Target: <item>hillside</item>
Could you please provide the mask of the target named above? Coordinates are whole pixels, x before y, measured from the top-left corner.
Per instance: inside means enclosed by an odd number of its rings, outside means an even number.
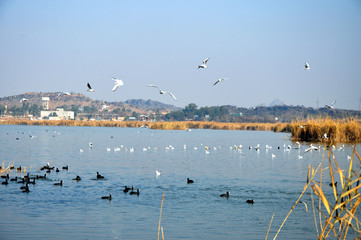
[[[98,100],[94,100],[79,93],[73,93],[69,96],[65,95],[58,97],[59,92],[51,93],[26,93],[18,95],[0,98],[0,115],[25,116],[30,114],[34,116],[39,116],[43,105],[42,97],[49,97],[49,109],[55,110],[60,107],[66,110],[72,110],[79,119],[112,119],[118,117],[134,117],[138,120],[140,116],[151,116],[151,119],[171,121],[187,121],[191,120],[202,121],[231,122],[257,122],[261,123],[288,122],[295,120],[303,120],[308,118],[329,117],[333,119],[360,118],[361,112],[352,110],[334,109],[323,108],[315,109],[310,107],[298,106],[277,105],[271,106],[260,106],[248,108],[232,106],[230,105],[222,106],[202,107],[198,108],[196,104],[192,103],[181,109],[174,106],[151,100],[135,99],[128,100],[124,102],[106,102]],[[19,101],[24,98],[29,99],[24,104]],[[281,104],[282,102],[278,100],[273,104]],[[108,106],[106,109],[101,109],[104,104]]]
[[[78,113],[103,114],[101,115],[110,114],[121,116],[148,115],[156,111],[165,112],[169,112],[178,108],[171,105],[167,105],[156,101],[148,100],[146,101],[142,100],[128,100],[127,102],[109,102],[97,100],[94,100],[82,94],[76,93],[71,93],[71,95],[62,95],[57,98],[60,92],[52,92],[40,93],[31,92],[22,94],[0,98],[0,113],[5,111],[5,105],[7,109],[15,115],[24,115],[26,111],[30,110],[30,114],[37,115],[42,109],[43,104],[42,97],[49,97],[49,109],[54,110],[61,107],[67,110],[72,110]],[[28,100],[24,103],[19,102],[24,98]],[[102,110],[103,105],[109,106],[104,110]],[[142,101],[146,104],[141,104]]]

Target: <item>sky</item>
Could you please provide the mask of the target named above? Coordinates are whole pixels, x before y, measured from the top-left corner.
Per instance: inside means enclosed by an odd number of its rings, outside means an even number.
[[[94,99],[109,101],[124,101],[128,99],[150,99],[181,107],[194,103],[200,106],[234,105],[240,107],[248,107],[271,103],[275,98],[288,105],[302,105],[308,107],[321,107],[336,100],[335,108],[360,110],[361,98],[361,0],[340,1],[330,0],[309,1],[227,0],[222,1],[202,0],[197,1],[189,0],[176,1],[160,0],[109,0],[105,1],[79,0],[74,1],[66,0],[0,0],[0,98],[30,92],[58,92],[63,91],[81,93]],[[146,87],[152,83],[177,96],[177,102],[170,95],[160,95],[156,88]],[[125,82],[117,91],[112,92],[113,84],[112,76],[121,79]],[[196,69],[206,57],[210,57],[207,69]],[[95,93],[87,92],[87,81],[95,89]],[[305,61],[309,63],[311,70],[304,70]],[[218,78],[228,78],[214,86]]]

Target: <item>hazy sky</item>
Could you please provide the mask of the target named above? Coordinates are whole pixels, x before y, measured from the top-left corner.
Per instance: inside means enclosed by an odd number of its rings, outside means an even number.
[[[99,1],[0,0],[0,97],[36,91],[41,92],[71,91],[84,94],[94,99],[110,101],[124,101],[128,99],[151,99],[182,107],[193,102],[200,106],[234,105],[244,107],[268,104],[277,97],[286,104],[316,107],[318,98],[320,107],[337,100],[336,108],[359,109],[361,94],[361,0],[336,1],[332,0],[306,1],[252,1],[231,0],[217,1],[196,1],[190,0],[168,1],[135,0]],[[155,84],[171,92],[179,99],[176,103],[169,95],[160,95],[156,89],[147,87],[148,84]],[[122,79],[125,85],[112,93],[113,84],[112,76]],[[210,57],[207,69],[196,69],[206,57]],[[86,92],[87,81],[96,89],[95,93]],[[215,80],[224,77],[229,78],[213,87]],[[303,70],[306,60],[310,65],[310,71]]]

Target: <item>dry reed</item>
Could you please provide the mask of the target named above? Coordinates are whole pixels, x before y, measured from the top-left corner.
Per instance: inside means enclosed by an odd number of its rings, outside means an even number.
[[[328,151],[328,166],[323,168],[324,162],[323,159],[315,171],[310,164],[307,179],[304,189],[279,228],[274,238],[276,239],[287,219],[307,189],[310,189],[313,209],[313,214],[316,226],[316,232],[319,239],[325,239],[331,236],[331,231],[336,239],[345,239],[350,231],[353,231],[354,239],[360,239],[361,235],[361,224],[357,217],[357,213],[356,212],[361,201],[361,194],[358,193],[360,186],[361,174],[360,170],[361,158],[354,147],[352,156],[348,168],[344,170],[341,169],[336,159],[331,150]],[[323,184],[322,175],[327,169],[330,173],[331,181],[330,185],[332,189],[332,194],[326,194],[322,188]],[[314,204],[313,193],[319,198],[318,206]],[[341,186],[340,185],[341,191],[338,191],[337,187],[336,176],[340,180]],[[321,180],[317,181],[313,180],[318,173]],[[353,163],[357,157],[357,163]],[[316,213],[316,208],[318,212],[318,216]]]
[[[161,228],[162,238],[164,240],[163,226],[162,228],[161,225],[161,220],[162,212],[163,204],[165,193],[163,193],[163,195],[161,205],[159,220],[158,231],[158,237],[157,239],[159,240],[160,230]]]
[[[244,130],[263,131],[286,132],[291,133],[291,137],[294,141],[317,142],[326,142],[330,143],[341,142],[361,142],[361,124],[360,120],[352,118],[337,120],[326,117],[327,118],[310,119],[303,121],[297,120],[291,123],[234,123],[212,122],[190,121],[178,121],[170,122],[158,121],[160,122],[150,121],[146,122],[142,121],[88,121],[66,120],[38,120],[16,119],[7,119],[0,122],[0,124],[15,125],[30,125],[53,126],[81,126],[104,127],[127,127],[138,128],[145,125],[151,129],[168,130],[204,129],[225,130]],[[328,138],[323,138],[324,134],[326,134]]]
[[[361,142],[361,124],[360,120],[352,118],[345,119],[339,120],[334,120],[330,118],[326,117],[327,118],[309,119],[306,121],[296,121],[290,124],[289,129],[290,130],[292,139],[296,141],[317,142],[325,142],[329,143],[342,142]],[[327,137],[325,139],[325,133]]]

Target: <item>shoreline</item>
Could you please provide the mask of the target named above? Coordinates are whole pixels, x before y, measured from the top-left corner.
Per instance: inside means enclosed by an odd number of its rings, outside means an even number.
[[[309,119],[305,121],[299,121],[297,120],[290,123],[234,123],[212,122],[190,121],[159,122],[147,121],[89,121],[67,120],[39,120],[17,119],[0,119],[0,125],[24,125],[47,126],[79,126],[102,127],[123,127],[140,128],[144,127],[156,130],[177,130],[200,129],[227,130],[269,131],[291,133],[291,140],[295,141],[314,142],[323,142],[331,144],[336,143],[357,143],[361,142],[361,120],[351,118],[339,120],[334,120],[330,118],[319,118],[317,119]]]

